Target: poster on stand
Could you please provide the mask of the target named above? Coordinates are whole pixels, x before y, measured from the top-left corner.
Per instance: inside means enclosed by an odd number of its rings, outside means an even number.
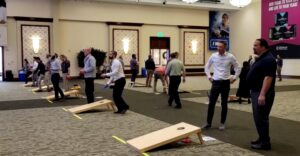
[[[214,11],[210,11],[209,14],[209,50],[216,51],[217,51],[217,46],[218,42],[223,41],[227,43],[227,45],[228,45],[226,50],[229,51],[230,46],[229,37],[230,33],[229,20],[229,14],[225,12]]]

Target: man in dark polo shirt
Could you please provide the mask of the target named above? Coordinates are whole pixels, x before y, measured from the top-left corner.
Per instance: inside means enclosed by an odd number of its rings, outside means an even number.
[[[251,95],[254,120],[259,137],[256,141],[251,141],[251,146],[253,149],[257,149],[270,150],[271,148],[269,132],[269,116],[274,100],[275,96],[275,92],[276,68],[276,61],[269,48],[267,41],[264,39],[257,39],[254,43],[254,48],[253,46],[254,53],[258,56],[255,62],[252,66],[247,76],[247,81],[249,85],[251,91]]]

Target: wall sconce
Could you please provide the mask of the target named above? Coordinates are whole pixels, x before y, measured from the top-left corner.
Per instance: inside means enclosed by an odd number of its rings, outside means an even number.
[[[192,53],[195,54],[197,53],[197,47],[198,41],[194,40],[190,43],[192,43]]]
[[[130,40],[127,38],[125,38],[122,40],[123,44],[123,49],[125,54],[127,54],[129,50],[129,44]]]
[[[31,38],[32,42],[32,46],[34,53],[38,53],[39,51],[40,43],[40,39],[42,39],[38,36],[32,36]]]

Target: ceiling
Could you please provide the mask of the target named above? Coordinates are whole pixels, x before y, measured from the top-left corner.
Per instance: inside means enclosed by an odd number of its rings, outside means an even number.
[[[191,8],[196,9],[215,10],[232,11],[236,11],[240,9],[241,8],[233,7],[233,6],[229,4],[229,0],[200,0],[197,2],[192,4],[188,4],[184,2],[181,1],[183,0],[91,0],[94,1],[104,2],[115,3],[121,3],[137,5],[147,5],[164,7]],[[215,2],[215,1],[219,1],[220,2]]]

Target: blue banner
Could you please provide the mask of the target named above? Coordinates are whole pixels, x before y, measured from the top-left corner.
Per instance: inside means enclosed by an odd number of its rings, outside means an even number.
[[[222,12],[210,11],[209,14],[209,50],[217,51],[217,44],[219,41],[223,41],[227,43],[227,48],[226,50],[228,51],[230,47],[229,37],[230,33],[229,22],[229,14],[227,13]]]

